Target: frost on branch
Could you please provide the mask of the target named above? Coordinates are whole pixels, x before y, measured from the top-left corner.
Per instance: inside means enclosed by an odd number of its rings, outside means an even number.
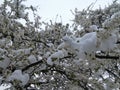
[[[6,84],[10,86],[9,90],[29,90],[33,89],[38,90],[72,90],[70,89],[79,90],[106,90],[108,89],[119,90],[120,86],[119,85],[120,77],[119,73],[120,69],[120,44],[118,43],[120,39],[120,25],[119,27],[120,21],[120,4],[116,0],[110,5],[109,5],[103,9],[101,8],[94,10],[91,8],[93,4],[86,9],[80,11],[77,9],[75,9],[73,24],[71,26],[68,24],[65,25],[61,22],[54,22],[50,20],[50,22],[43,22],[39,20],[41,19],[36,13],[36,9],[32,6],[26,7],[22,2],[26,0],[4,0],[4,3],[0,7],[0,67],[0,84],[2,85]],[[34,19],[35,21],[29,20],[29,13],[25,10],[32,10]],[[24,24],[19,20],[25,20]],[[41,28],[41,24],[45,26],[45,28]]]
[[[104,21],[103,26],[104,28],[108,28],[110,30],[116,28],[114,27],[119,27],[120,23],[119,25],[120,19],[120,11],[115,13],[110,17],[110,18]]]
[[[48,56],[47,62],[49,65],[53,65],[54,61],[58,61],[56,60],[52,60],[54,59],[58,59],[66,57],[68,55],[66,50],[62,49],[64,50],[59,50],[51,55],[50,56],[49,58]]]

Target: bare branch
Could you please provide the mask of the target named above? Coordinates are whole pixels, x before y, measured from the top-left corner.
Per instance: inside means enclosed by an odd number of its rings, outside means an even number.
[[[120,44],[120,40],[119,39],[116,43],[116,44]]]
[[[22,71],[28,70],[29,68],[37,65],[41,63],[43,63],[43,61],[41,59],[40,61],[33,63],[23,68]]]

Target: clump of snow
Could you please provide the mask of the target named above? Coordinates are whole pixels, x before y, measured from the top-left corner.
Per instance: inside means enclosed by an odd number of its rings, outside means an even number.
[[[12,73],[13,74],[8,77],[8,81],[18,80],[21,81],[22,85],[26,85],[28,83],[29,79],[29,75],[27,74],[22,74],[22,71],[20,70],[16,70]]]
[[[78,51],[79,46],[78,42],[77,44],[76,41],[72,38],[69,36],[64,36],[63,39],[64,43],[63,43],[62,47],[67,48],[68,52],[72,53],[76,53],[76,51]]]
[[[96,51],[97,51],[97,36],[96,32],[93,32],[85,34],[82,38],[81,36],[81,39],[79,43],[79,47],[78,50],[79,48],[78,56],[81,58],[85,58],[86,54],[91,54]]]
[[[47,58],[50,56],[51,52],[49,52],[49,51],[45,53],[44,57]]]
[[[53,65],[53,62],[55,62],[51,59],[57,59],[62,58],[68,55],[67,51],[63,49],[61,50],[59,50],[51,55],[52,56],[48,57],[47,62],[49,65]]]
[[[24,49],[12,50],[13,55],[17,56],[21,54],[27,55],[30,54],[30,53],[32,49],[33,48],[27,48],[29,49]]]
[[[92,31],[98,31],[98,27],[95,25],[91,25],[90,27],[89,25],[89,30]]]
[[[47,64],[51,65],[52,67],[53,64],[53,62],[50,56],[47,60]]]
[[[66,56],[67,54],[67,52],[63,49],[64,50],[59,50],[51,55],[50,57],[53,58],[62,58]]]
[[[109,51],[114,49],[116,47],[117,37],[113,32],[111,35],[110,33],[110,36],[108,38],[104,39],[101,40],[101,44],[100,45],[99,50],[105,51]]]
[[[71,43],[72,42],[72,38],[71,38],[68,36],[64,36],[63,39],[64,43],[65,42]]]
[[[4,69],[5,69],[9,66],[10,62],[10,59],[8,57],[4,56],[0,58],[4,59],[0,61],[0,67]]]
[[[30,63],[34,63],[38,61],[37,60],[35,56],[34,55],[30,55],[28,58],[28,59]]]
[[[42,78],[38,81],[40,82],[44,82],[43,83],[48,81],[44,78]]]

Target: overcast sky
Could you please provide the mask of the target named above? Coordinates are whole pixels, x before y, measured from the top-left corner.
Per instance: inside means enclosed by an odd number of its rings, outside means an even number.
[[[57,14],[58,16],[57,20],[58,22],[61,21],[60,17],[61,15],[63,23],[66,23],[71,22],[69,21],[73,19],[73,16],[70,10],[74,11],[75,8],[78,8],[78,10],[81,10],[88,7],[90,4],[95,2],[96,0],[28,0],[28,3],[26,4],[30,5],[31,5],[31,4],[39,7],[39,14],[42,18],[42,20],[47,21],[51,20],[50,19],[54,21],[55,21]],[[103,7],[101,8],[106,7],[104,6],[109,4],[114,0],[97,0],[97,1],[95,5],[94,4],[94,9],[97,8],[99,8],[99,6]]]
[[[65,25],[65,23],[69,23],[71,19],[72,21],[73,17],[73,16],[71,12],[69,11],[72,10],[73,12],[76,7],[79,10],[81,10],[88,7],[91,3],[95,2],[96,0],[27,0],[26,4],[29,5],[38,6],[38,12],[40,16],[41,16],[43,21],[48,22],[50,20],[54,21],[55,22],[56,15],[58,15],[57,22],[60,22],[61,21],[60,16],[62,17],[62,21]],[[94,10],[95,8],[99,8],[100,5],[103,9],[105,5],[107,6],[109,4],[114,0],[97,0],[97,1],[95,5],[94,6]],[[1,85],[0,90],[4,90],[4,89]],[[5,0],[0,0],[0,5],[3,1]]]

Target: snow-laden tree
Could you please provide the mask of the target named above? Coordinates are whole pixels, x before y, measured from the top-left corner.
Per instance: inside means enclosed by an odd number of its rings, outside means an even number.
[[[0,85],[8,85],[11,87],[7,90],[119,90],[120,88],[120,28],[120,4],[116,1],[109,5],[103,9],[100,8],[95,10],[92,10],[91,6],[86,9],[82,11],[75,10],[72,14],[76,17],[73,20],[73,25],[69,27],[69,24],[63,25],[60,21],[60,23],[50,21],[50,23],[47,23],[40,21],[40,17],[36,15],[36,10],[33,6],[27,7],[24,5],[23,0],[4,0],[4,3],[0,7]],[[30,9],[33,12],[34,20],[32,22],[28,12]],[[43,24],[45,25],[45,29],[42,29],[41,26]],[[24,25],[21,20],[25,22]]]

